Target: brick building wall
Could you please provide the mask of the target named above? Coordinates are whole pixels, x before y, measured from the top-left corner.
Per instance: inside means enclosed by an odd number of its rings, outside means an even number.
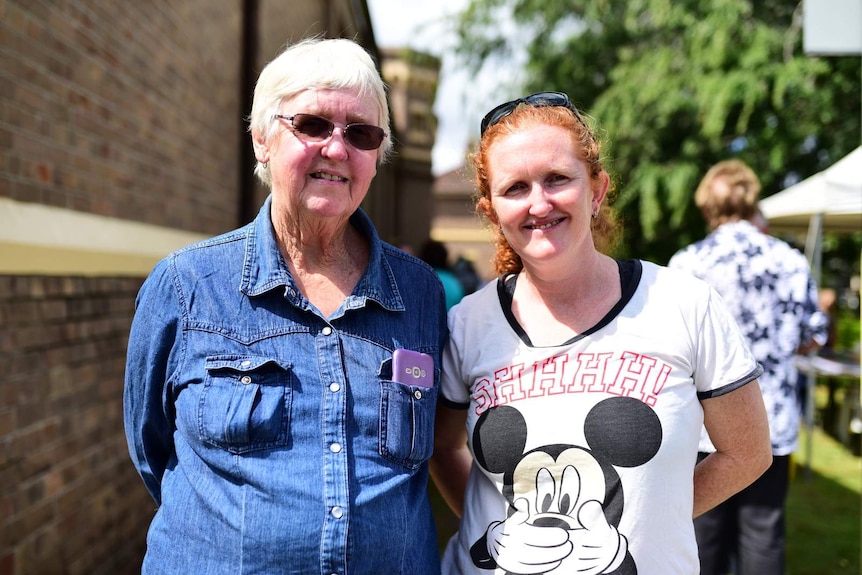
[[[17,201],[30,202],[209,234],[224,230],[236,224],[237,150],[243,137],[239,105],[240,1],[222,0],[117,2],[81,1],[75,2],[10,0],[2,4],[2,50],[5,92],[2,111],[3,173],[0,177],[0,195]]]
[[[92,278],[0,276],[0,355],[3,367],[0,386],[0,574],[117,574],[138,572],[145,545],[145,532],[155,506],[130,462],[123,432],[121,391],[124,368],[124,354],[133,308],[133,299],[141,280],[134,278]]]
[[[259,207],[264,191],[248,187],[250,141],[244,120],[244,65],[254,77],[284,43],[312,35],[354,37],[376,54],[365,2],[350,0],[145,0],[127,3],[98,0],[0,0],[0,321],[0,575],[139,573],[147,527],[156,508],[129,460],[122,427],[122,395],[125,349],[137,290],[154,263],[175,248],[245,223],[242,193],[254,195],[248,203]],[[379,170],[367,208],[384,238],[392,240],[399,226],[391,211],[396,190],[398,160]]]
[[[114,2],[9,1],[0,3],[0,51],[3,94],[0,103],[0,196],[4,201],[0,227],[18,232],[0,242],[0,266],[24,269],[0,276],[0,481],[0,575],[137,573],[145,546],[145,534],[155,506],[130,462],[123,432],[122,399],[125,348],[137,290],[148,267],[172,245],[156,240],[170,230],[180,230],[172,246],[231,228],[237,223],[238,147],[243,136],[239,106],[239,45],[242,3],[229,0]],[[158,246],[141,258],[135,242]],[[9,206],[37,208],[25,211],[20,223]],[[147,226],[150,236],[135,235],[136,226]]]

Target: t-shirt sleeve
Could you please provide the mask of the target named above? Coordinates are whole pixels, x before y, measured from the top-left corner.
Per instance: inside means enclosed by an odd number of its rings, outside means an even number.
[[[441,392],[438,401],[447,407],[458,409],[466,409],[470,402],[470,394],[469,385],[463,381],[464,374],[463,363],[463,326],[464,318],[461,312],[463,306],[455,306],[448,314],[449,338],[442,354]]]
[[[721,296],[713,288],[709,287],[705,310],[698,330],[694,379],[699,399],[704,399],[722,395],[755,380],[762,374],[763,370],[754,357],[747,342],[738,325],[728,310]]]

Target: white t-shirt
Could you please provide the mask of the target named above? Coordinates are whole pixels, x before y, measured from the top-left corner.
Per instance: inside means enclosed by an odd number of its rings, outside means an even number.
[[[559,346],[533,347],[511,314],[510,298],[502,282],[493,282],[463,300],[449,312],[450,341],[443,355],[442,403],[467,409],[468,444],[474,457],[460,529],[449,542],[443,561],[443,574],[498,573],[693,575],[699,568],[692,519],[694,469],[703,414],[699,400],[728,392],[757,378],[760,369],[717,293],[699,279],[649,263],[636,260],[620,263],[623,298],[597,326]]]

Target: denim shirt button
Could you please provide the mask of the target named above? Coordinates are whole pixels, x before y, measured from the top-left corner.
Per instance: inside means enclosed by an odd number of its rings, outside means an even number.
[[[340,389],[340,385],[336,382],[332,382],[329,386],[330,391],[334,393],[338,392]]]
[[[327,336],[331,334],[332,332],[332,328],[329,326],[327,326],[322,329],[322,334]]]
[[[331,514],[334,518],[339,519],[344,515],[342,507],[338,506],[334,506],[331,510]]]
[[[414,397],[418,400],[422,398],[422,392],[418,390],[417,390],[415,391],[414,392]]]
[[[331,452],[335,453],[339,453],[340,452],[342,448],[340,444],[338,443],[332,443],[329,448]]]
[[[240,380],[242,384],[247,385],[251,383],[252,381],[251,377],[247,375],[244,375]]]

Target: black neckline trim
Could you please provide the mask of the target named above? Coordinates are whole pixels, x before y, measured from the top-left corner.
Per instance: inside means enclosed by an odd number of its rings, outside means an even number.
[[[640,260],[631,259],[629,260],[617,260],[622,295],[620,299],[598,323],[584,332],[559,345],[568,345],[592,334],[606,326],[617,316],[633,297],[642,276],[642,264]],[[502,310],[510,326],[524,343],[530,347],[541,347],[534,345],[515,317],[512,311],[513,296],[518,275],[514,273],[498,277],[497,292]],[[555,346],[542,346],[543,347],[559,347]]]

